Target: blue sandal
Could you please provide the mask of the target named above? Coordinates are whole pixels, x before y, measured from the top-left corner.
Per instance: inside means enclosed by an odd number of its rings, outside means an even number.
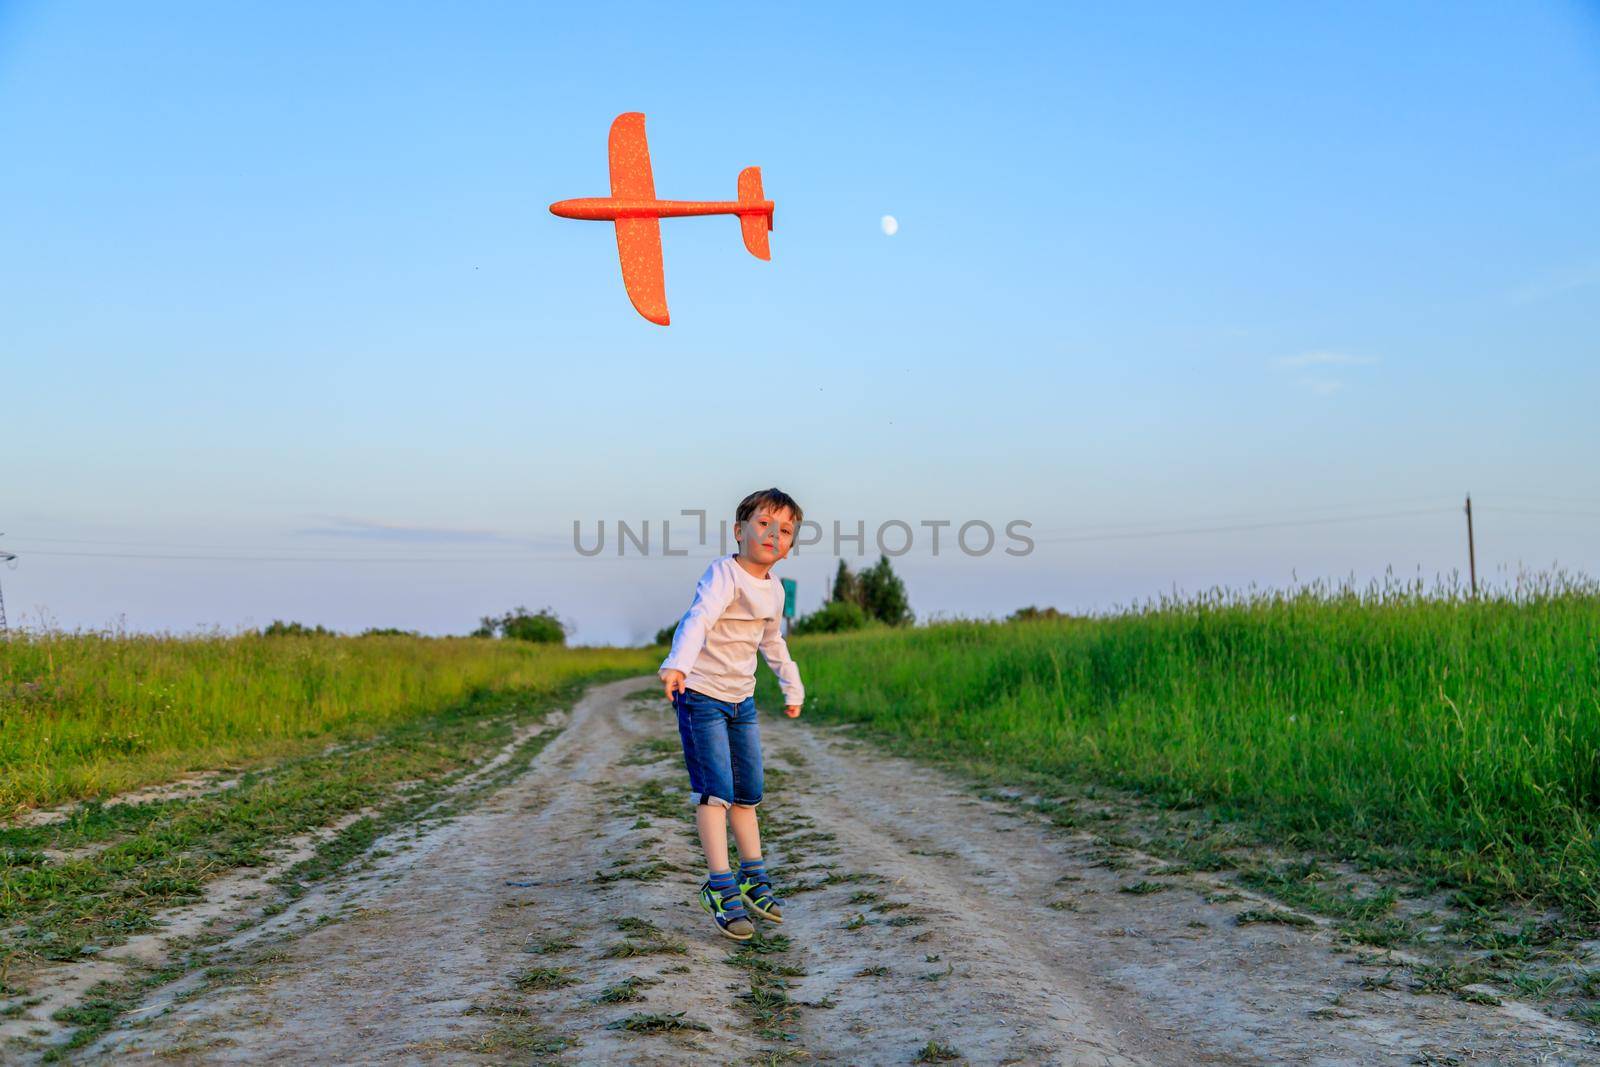
[[[771,884],[763,873],[746,879],[742,878],[739,884],[740,898],[744,905],[753,913],[759,917],[775,923],[782,924],[781,900],[775,895]]]
[[[725,891],[727,895],[717,892],[708,881],[702,884],[698,894],[700,904],[712,917],[718,928],[725,936],[737,940],[748,940],[754,936],[754,928],[741,903],[741,897],[737,892],[737,886],[731,891]]]

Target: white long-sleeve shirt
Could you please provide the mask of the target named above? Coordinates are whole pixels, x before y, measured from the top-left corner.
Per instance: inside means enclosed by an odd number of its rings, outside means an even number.
[[[763,580],[750,574],[729,554],[712,561],[698,581],[692,603],[677,625],[670,652],[660,668],[683,671],[686,686],[734,704],[754,694],[757,650],[778,677],[786,705],[801,705],[805,696],[797,665],[790,657],[780,628],[784,598],[782,582],[769,576]]]

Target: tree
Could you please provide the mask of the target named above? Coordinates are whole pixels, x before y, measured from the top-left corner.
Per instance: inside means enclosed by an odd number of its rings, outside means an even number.
[[[860,605],[849,601],[832,600],[826,603],[817,611],[796,620],[791,628],[791,635],[800,636],[810,634],[843,632],[861,629],[868,625],[868,617]]]
[[[568,627],[551,608],[547,607],[534,614],[524,606],[519,606],[501,616],[485,616],[481,618],[479,627],[471,635],[478,637],[496,637],[540,643],[565,644]]]
[[[671,645],[675,635],[679,620],[677,620],[657,632],[654,643],[657,645]]]
[[[264,628],[261,632],[263,636],[273,637],[288,636],[336,636],[335,632],[320,625],[308,626],[299,622],[285,622],[281,620],[274,620],[270,625]]]
[[[903,581],[894,572],[887,556],[880,556],[879,562],[860,573],[856,580],[859,586],[861,604],[868,615],[892,626],[908,625],[914,620]]]
[[[861,591],[859,581],[849,568],[845,560],[840,558],[831,593],[827,600],[831,602],[862,604]]]
[[[1007,617],[1006,622],[1022,622],[1052,620],[1067,618],[1065,614],[1053,607],[1040,608],[1033,605],[1029,605],[1015,611]]]
[[[856,629],[875,621],[894,626],[907,625],[914,621],[903,581],[895,574],[887,556],[880,556],[879,562],[857,574],[852,573],[844,559],[839,561],[830,596],[821,611],[796,621],[794,631],[798,634],[828,632]]]

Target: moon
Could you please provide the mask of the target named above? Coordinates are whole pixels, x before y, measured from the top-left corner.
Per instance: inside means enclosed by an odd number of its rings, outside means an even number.
[[[880,221],[880,225],[883,233],[887,236],[893,236],[898,232],[899,226],[898,220],[892,215],[883,215]]]

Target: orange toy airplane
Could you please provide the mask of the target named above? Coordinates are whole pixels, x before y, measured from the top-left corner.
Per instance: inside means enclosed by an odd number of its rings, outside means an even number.
[[[608,139],[611,197],[563,200],[550,205],[550,211],[557,216],[586,220],[607,220],[615,223],[623,280],[634,307],[646,320],[665,326],[670,322],[665,294],[659,219],[663,218],[723,214],[738,215],[745,247],[758,258],[770,260],[768,233],[773,227],[774,202],[764,199],[759,166],[746,167],[738,176],[736,202],[657,201],[645,132],[645,115],[636,112],[619,115],[612,125]]]

